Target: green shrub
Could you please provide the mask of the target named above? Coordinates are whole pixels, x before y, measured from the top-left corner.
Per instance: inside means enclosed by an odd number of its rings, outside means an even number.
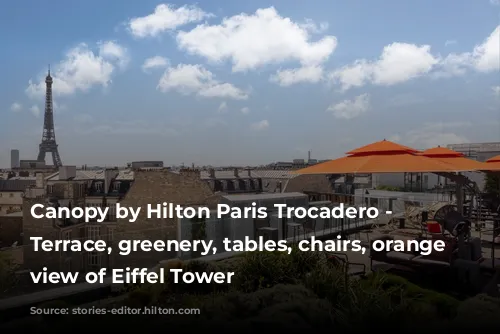
[[[0,252],[0,295],[11,289],[19,281],[15,273],[19,266],[15,262],[10,254],[6,252]]]
[[[400,305],[406,302],[406,307],[414,312],[429,314],[435,313],[439,318],[452,318],[456,315],[457,309],[459,305],[459,301],[445,294],[423,288],[418,286],[399,276],[382,273],[371,275],[369,279],[362,283],[365,288],[384,291],[386,295],[390,297],[392,302]]]
[[[133,308],[138,308],[151,305],[153,303],[154,297],[154,296],[151,290],[143,289],[137,289],[137,290],[130,292],[126,301],[125,302],[126,305]]]
[[[263,288],[269,288],[279,284],[294,284],[312,270],[318,265],[327,261],[323,254],[316,252],[302,252],[294,248],[290,254],[283,252],[252,252],[246,253],[243,259],[235,269],[236,277],[236,288],[246,292],[251,292]]]
[[[254,333],[261,330],[276,330],[287,332],[301,330],[328,328],[333,324],[333,315],[331,305],[325,300],[320,299],[313,292],[301,285],[284,285],[280,284],[271,288],[263,289],[252,293],[232,292],[218,297],[204,305],[201,312],[206,321],[207,328],[211,326],[228,330],[247,333]]]
[[[324,298],[328,300],[333,304],[344,304],[344,302],[348,302],[350,298],[350,289],[351,287],[350,280],[346,280],[345,274],[332,266],[330,266],[326,265],[319,265],[304,278],[304,285],[319,296],[320,298]]]
[[[455,322],[459,327],[466,326],[474,322],[479,322],[484,325],[498,325],[498,319],[500,315],[500,299],[491,297],[484,295],[478,295],[462,302],[458,308]]]

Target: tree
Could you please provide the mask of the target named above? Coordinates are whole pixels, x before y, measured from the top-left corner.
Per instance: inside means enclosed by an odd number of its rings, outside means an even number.
[[[14,286],[17,281],[17,278],[15,272],[18,266],[13,260],[11,256],[5,252],[0,252],[0,294],[4,293]]]
[[[500,194],[500,175],[498,174],[487,173],[485,176],[485,181],[484,190],[486,193],[495,194],[497,195]]]

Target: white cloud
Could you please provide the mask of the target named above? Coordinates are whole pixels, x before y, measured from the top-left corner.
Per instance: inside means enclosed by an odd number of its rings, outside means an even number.
[[[329,24],[326,22],[321,22],[320,24],[316,24],[313,19],[306,19],[304,23],[299,24],[299,26],[305,30],[310,32],[314,34],[319,34],[324,32],[329,29]]]
[[[465,122],[451,122],[445,123],[438,122],[436,123],[430,123],[424,124],[417,129],[409,131],[403,134],[395,134],[389,139],[418,149],[427,149],[439,146],[445,146],[449,144],[458,144],[471,142],[468,138],[462,135],[455,133],[455,131],[463,132],[463,128],[469,127],[472,124]]]
[[[500,97],[500,86],[493,86],[492,89],[493,93],[496,97]]]
[[[204,97],[213,98],[211,97],[227,98],[239,100],[244,100],[248,98],[248,93],[245,92],[229,83],[222,83],[216,80],[214,75],[209,71],[200,65],[192,65],[180,64],[175,67],[171,67],[166,70],[159,82],[158,89],[163,92],[174,90],[186,95],[195,94]]]
[[[31,112],[34,116],[39,117],[41,112],[38,106],[37,105],[33,105],[30,109]]]
[[[342,89],[346,90],[352,87],[360,87],[369,83],[388,86],[407,81],[429,73],[435,65],[439,62],[439,58],[435,57],[431,54],[429,45],[419,45],[404,43],[394,43],[385,46],[379,59],[375,61],[371,61],[364,59],[357,60],[352,65],[348,65],[331,73],[329,76],[332,81],[341,85]]]
[[[59,103],[55,101],[53,101],[53,112],[56,113],[61,113],[59,112],[67,110],[67,106]]]
[[[326,36],[315,42],[310,41],[310,20],[306,28],[290,19],[280,16],[274,7],[263,9],[258,9],[253,15],[241,14],[224,19],[220,25],[212,25],[202,24],[188,32],[180,31],[177,36],[177,42],[180,48],[192,54],[201,56],[212,62],[218,63],[225,61],[231,61],[234,73],[255,69],[270,64],[276,64],[288,61],[298,61],[301,65],[306,67],[320,64],[327,60],[334,51],[337,45],[337,39],[333,36]]]
[[[456,54],[452,53],[447,56],[440,61],[439,65],[437,70],[431,74],[431,77],[436,79],[443,78],[447,78],[464,75],[467,72],[465,67],[470,61],[470,55],[466,53],[462,54]]]
[[[257,131],[265,130],[265,129],[269,128],[270,125],[268,121],[266,120],[262,120],[262,121],[251,124],[251,129]]]
[[[475,46],[472,52],[460,53],[452,53],[444,57],[431,54],[431,49],[429,45],[419,45],[404,43],[395,43],[385,46],[379,59],[374,61],[359,59],[351,64],[331,72],[327,78],[332,82],[340,85],[343,91],[355,87],[360,87],[367,84],[384,85],[392,85],[408,81],[425,75],[429,75],[434,78],[442,78],[463,75],[470,69],[480,72],[491,72],[500,70],[500,25],[482,43]]]
[[[500,0],[490,0],[490,4],[491,4],[495,6],[499,6],[500,4]]]
[[[124,68],[127,66],[130,60],[129,58],[127,49],[113,41],[107,41],[98,43],[99,47],[99,55],[105,59],[116,62],[120,68]]]
[[[476,45],[472,51],[458,54],[452,53],[445,57],[441,62],[439,71],[435,73],[435,77],[447,77],[463,75],[470,69],[485,73],[496,71],[500,70],[500,25],[480,44]]]
[[[250,113],[250,109],[247,107],[245,107],[241,109],[241,111],[243,114],[247,114]]]
[[[333,104],[328,107],[327,111],[332,112],[335,117],[341,119],[351,119],[357,117],[366,112],[370,109],[370,96],[367,94],[363,94],[358,96],[351,100],[345,100],[337,104]]]
[[[293,69],[281,70],[277,71],[275,75],[271,76],[270,81],[277,83],[281,86],[290,86],[302,82],[313,83],[317,83],[322,80],[323,76],[323,68],[320,66],[310,66]]]
[[[65,59],[55,66],[51,72],[53,79],[53,92],[55,96],[71,95],[78,91],[86,92],[95,86],[107,87],[111,83],[112,75],[117,67],[122,65],[128,61],[125,49],[113,42],[101,42],[99,45],[99,52],[95,53],[85,44],[81,44],[67,52]],[[37,81],[30,80],[26,92],[30,98],[42,98],[45,94],[45,74]]]
[[[16,102],[15,102],[11,105],[10,109],[11,111],[16,112],[21,111],[22,107],[22,105]]]
[[[153,69],[160,68],[164,68],[169,66],[169,61],[167,58],[159,56],[155,56],[153,57],[147,58],[144,62],[142,66],[143,71],[147,71]]]
[[[474,67],[477,71],[484,72],[498,71],[500,68],[500,24],[490,35],[489,37],[485,39],[483,43],[475,47],[472,53],[473,63],[472,61]]]
[[[199,22],[205,19],[213,16],[213,15],[205,12],[197,6],[189,6],[185,5],[181,7],[176,8],[172,5],[168,4],[160,4],[155,9],[153,13],[143,17],[132,18],[128,23],[128,27],[131,34],[138,38],[155,37],[166,31],[178,29],[176,28],[190,23]]]
[[[449,46],[457,44],[457,41],[455,40],[447,40],[444,45],[447,46]]]
[[[223,113],[227,111],[228,107],[226,102],[224,101],[219,105],[218,110],[219,113]]]

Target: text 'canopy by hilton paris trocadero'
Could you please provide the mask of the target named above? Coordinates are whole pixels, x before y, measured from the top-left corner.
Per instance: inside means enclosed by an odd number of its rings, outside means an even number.
[[[260,207],[254,202],[249,206],[244,208],[232,207],[226,204],[218,204],[216,209],[212,210],[207,207],[186,207],[165,202],[161,204],[148,204],[145,209],[147,218],[171,219],[176,218],[204,218],[208,219],[214,216],[219,219],[225,217],[229,217],[234,219],[247,218],[267,218],[271,211],[266,207]],[[346,206],[342,202],[340,205],[332,208],[324,207],[291,207],[284,204],[274,204],[275,211],[272,212],[279,218],[309,218],[314,219],[319,218],[323,219],[330,218],[368,218],[372,219],[377,217],[379,213],[377,208],[371,207],[367,208],[363,207],[358,208]],[[72,218],[79,219],[84,219],[86,223],[94,219],[100,222],[104,222],[110,210],[110,207],[75,207],[71,208],[46,206],[42,204],[36,204],[31,207],[31,215],[37,219],[45,218],[54,219]],[[122,206],[117,202],[115,209],[116,218],[121,219],[126,219],[130,222],[136,222],[142,209],[141,207],[130,207]]]

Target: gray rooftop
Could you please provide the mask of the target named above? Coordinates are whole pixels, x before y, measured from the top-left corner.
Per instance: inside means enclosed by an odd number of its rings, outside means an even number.
[[[0,191],[5,192],[23,192],[28,188],[36,184],[36,180],[24,179],[10,179],[8,180],[0,180]]]
[[[104,170],[76,170],[76,176],[73,180],[78,180],[82,181],[87,180],[104,180]],[[119,170],[119,173],[115,180],[134,180],[134,172],[128,168],[124,170]],[[45,178],[48,181],[56,181],[60,180],[59,177],[59,172],[54,173]]]
[[[226,199],[233,202],[244,201],[255,201],[269,199],[291,198],[304,197],[308,197],[305,194],[297,192],[292,192],[288,193],[273,193],[251,194],[244,194],[228,195],[222,196]]]
[[[299,175],[286,170],[250,170],[250,171],[243,169],[238,169],[238,178],[251,178],[274,179],[290,179],[295,177]],[[235,178],[235,174],[233,170],[214,170],[215,179],[230,179]],[[201,170],[200,175],[201,179],[211,179],[210,172],[206,170]]]

